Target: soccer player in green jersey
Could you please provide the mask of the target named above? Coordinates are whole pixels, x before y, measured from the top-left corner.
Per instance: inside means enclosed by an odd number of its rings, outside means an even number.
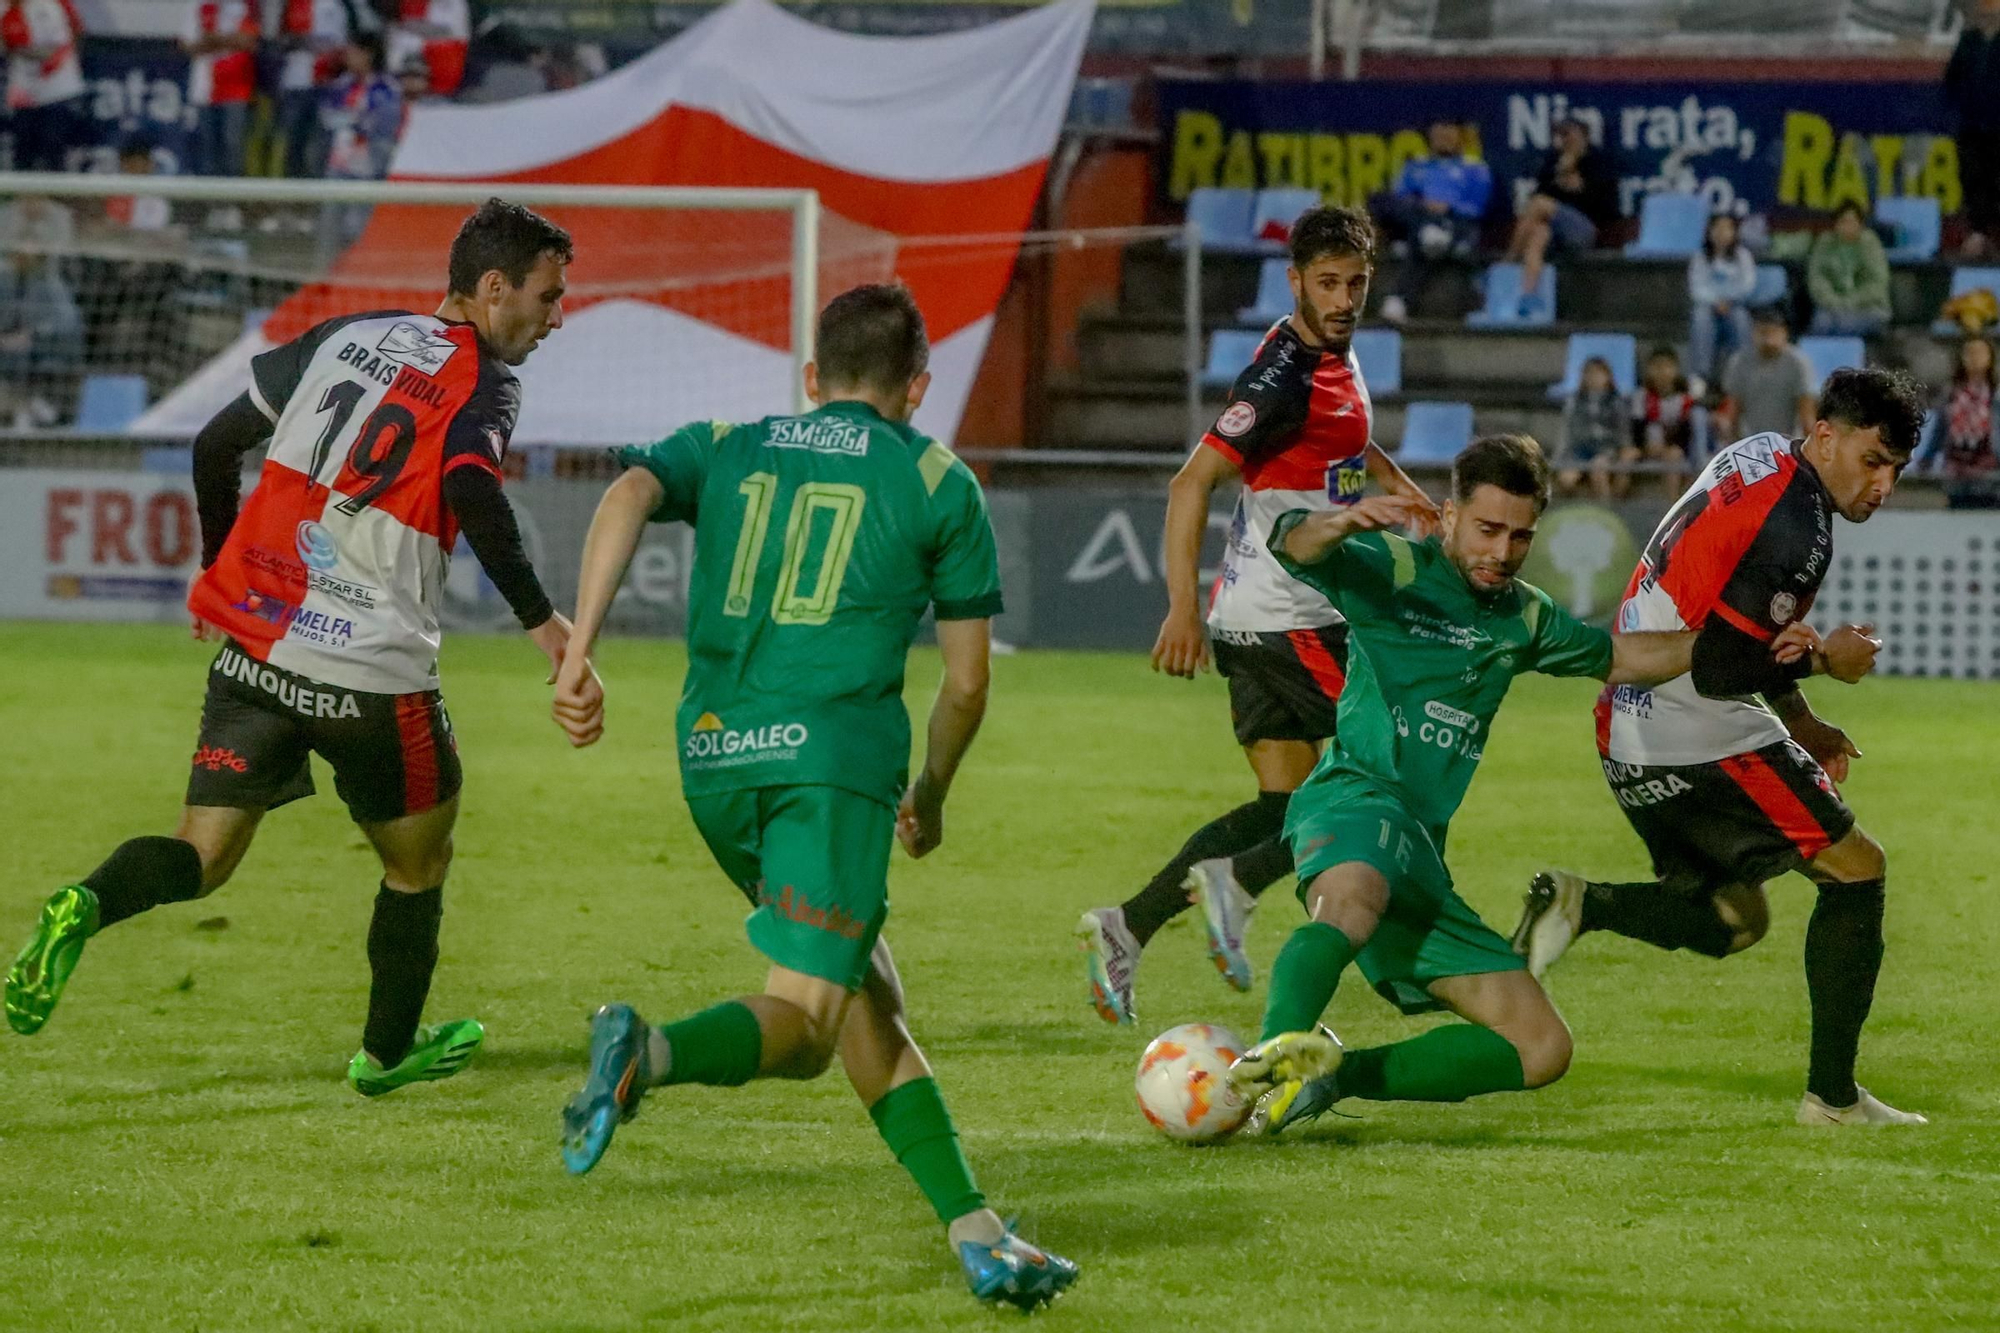
[[[1002,609],[997,553],[979,483],[951,452],[906,424],[929,386],[923,319],[906,289],[879,284],[845,292],[822,311],[805,385],[819,410],[740,425],[697,422],[650,446],[619,451],[627,470],[605,495],[586,541],[572,650],[558,678],[556,717],[579,745],[602,733],[602,697],[586,658],[646,521],[689,521],[696,530],[687,627],[689,664],[676,725],[684,791],[695,824],[724,873],[751,902],[748,938],[771,964],[765,989],[653,1028],[623,1003],[604,1006],[593,1020],[589,1079],[564,1109],[563,1157],[571,1172],[589,1171],[650,1089],[673,1084],[739,1085],[755,1078],[816,1078],[836,1055],[887,1144],[933,1205],[976,1297],[1030,1308],[1053,1298],[1077,1278],[1076,1265],[1014,1237],[977,1188],[931,1070],[905,1025],[901,988],[882,931],[891,840],[920,858],[941,844],[946,793],[984,715],[992,617]],[[909,783],[910,725],[902,700],[906,655],[925,609],[934,607],[944,671],[921,772]]]
[[[1291,574],[1327,595],[1350,623],[1350,656],[1335,742],[1291,801],[1286,825],[1309,922],[1291,934],[1274,964],[1260,1042],[1236,1062],[1229,1078],[1245,1095],[1261,1097],[1257,1119],[1268,1133],[1319,1115],[1341,1098],[1454,1102],[1479,1094],[1544,1086],[1563,1075],[1571,1059],[1571,1035],[1547,996],[1506,942],[1457,895],[1443,858],[1447,827],[1474,774],[1492,721],[1515,675],[1530,671],[1646,685],[1688,671],[1694,635],[1672,632],[1612,635],[1578,622],[1543,592],[1516,579],[1549,496],[1548,466],[1536,441],[1519,435],[1478,440],[1456,459],[1439,538],[1415,541],[1387,531],[1415,516],[1407,499],[1376,495],[1344,510],[1287,512],[1275,522],[1269,546]],[[1391,1045],[1348,1052],[1318,1022],[1350,962],[1391,1003],[1410,1014],[1445,1008],[1467,1020]],[[1796,655],[1801,647],[1788,638],[1773,650]]]

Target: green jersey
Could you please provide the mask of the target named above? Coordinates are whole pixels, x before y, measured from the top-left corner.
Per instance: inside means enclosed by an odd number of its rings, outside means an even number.
[[[907,652],[927,606],[941,619],[984,619],[1002,610],[997,554],[982,492],[970,470],[941,444],[856,402],[837,402],[803,416],[770,417],[750,424],[694,423],[649,446],[618,450],[620,463],[649,470],[665,489],[653,521],[689,521],[696,530],[687,627],[689,667],[676,722],[684,790],[690,796],[773,786],[837,786],[894,806],[907,783],[911,726],[901,698]]]
[[[1577,621],[1539,589],[1520,581],[1492,596],[1475,592],[1436,540],[1415,541],[1383,532],[1358,533],[1339,544],[1319,563],[1301,566],[1281,552],[1281,539],[1308,511],[1291,511],[1276,521],[1269,546],[1288,572],[1326,595],[1350,622],[1348,674],[1339,699],[1336,738],[1305,786],[1333,785],[1388,794],[1411,813],[1442,852],[1447,826],[1471,782],[1493,719],[1515,676],[1528,671],[1603,679],[1611,665],[1610,634]]]

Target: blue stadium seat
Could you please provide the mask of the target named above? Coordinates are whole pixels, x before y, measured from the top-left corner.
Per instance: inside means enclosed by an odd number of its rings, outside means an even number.
[[[1287,232],[1302,213],[1322,202],[1321,192],[1305,188],[1273,187],[1257,191],[1250,226],[1250,234],[1266,248],[1282,248],[1285,242],[1266,238],[1266,229],[1273,224]]]
[[[1408,404],[1401,443],[1396,456],[1403,463],[1449,463],[1472,442],[1474,430],[1474,410],[1471,404],[1460,402],[1419,401]]]
[[[1974,290],[1985,289],[2000,297],[2000,268],[1988,267],[1960,267],[1954,269],[1948,300]],[[1932,326],[1933,333],[1942,336],[1954,336],[1962,331],[1951,320],[1939,319]]]
[[[147,403],[147,384],[144,376],[135,374],[89,374],[82,381],[75,427],[79,433],[121,433],[146,410]]]
[[[1211,338],[1208,358],[1202,376],[1202,384],[1207,388],[1228,387],[1254,358],[1263,338],[1263,333],[1227,329],[1216,331]]]
[[[1770,306],[1785,300],[1789,293],[1789,275],[1785,267],[1778,264],[1758,264],[1756,268],[1756,284],[1750,296],[1751,308]]]
[[[1644,197],[1641,207],[1638,238],[1626,246],[1625,253],[1628,257],[1687,258],[1700,250],[1709,215],[1709,205],[1705,196],[1675,193],[1653,193]]]
[[[1402,387],[1402,334],[1393,328],[1364,328],[1356,330],[1352,340],[1352,350],[1363,380],[1371,396],[1400,394]]]
[[[1575,333],[1569,339],[1563,378],[1549,389],[1550,399],[1566,400],[1576,392],[1584,363],[1596,356],[1610,364],[1615,385],[1620,392],[1629,394],[1636,385],[1637,363],[1636,339],[1632,335],[1612,333]]]
[[[1863,367],[1866,363],[1866,348],[1862,338],[1849,336],[1808,336],[1800,339],[1798,347],[1813,369],[1815,392],[1835,370],[1852,367]]]
[[[1091,130],[1129,129],[1132,125],[1135,81],[1129,78],[1087,77],[1076,79],[1067,115],[1067,125],[1072,128]]]
[[[1254,198],[1250,190],[1202,187],[1191,191],[1187,203],[1187,218],[1199,225],[1203,249],[1227,251],[1249,251],[1258,249],[1251,226]]]
[[[1897,234],[1896,244],[1888,249],[1887,256],[1891,262],[1926,261],[1936,257],[1941,241],[1941,210],[1937,199],[1926,197],[1882,197],[1876,202],[1875,220],[1894,226]]]
[[[1499,263],[1487,267],[1481,281],[1484,291],[1484,306],[1466,316],[1467,327],[1543,327],[1553,323],[1556,303],[1556,272],[1553,266],[1544,266],[1527,314],[1523,314],[1522,266],[1511,263]]]
[[[1272,258],[1262,261],[1256,298],[1253,304],[1238,311],[1237,318],[1240,322],[1266,326],[1293,313],[1294,303],[1287,276],[1288,261],[1281,258]]]

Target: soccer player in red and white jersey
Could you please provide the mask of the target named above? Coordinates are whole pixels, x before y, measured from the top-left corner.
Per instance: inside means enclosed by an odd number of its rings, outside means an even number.
[[[181,44],[189,59],[187,100],[197,113],[190,150],[191,175],[233,177],[244,175],[249,111],[256,84],[256,50],[260,37],[259,8],[248,0],[192,0],[181,34]]]
[[[1289,239],[1294,313],[1271,328],[1252,363],[1235,381],[1227,406],[1171,484],[1164,543],[1170,607],[1152,654],[1154,669],[1189,679],[1208,666],[1212,634],[1215,668],[1228,679],[1234,730],[1259,784],[1259,795],[1199,829],[1157,875],[1125,904],[1085,911],[1076,932],[1087,954],[1092,1004],[1107,1022],[1134,1022],[1132,982],[1140,954],[1156,931],[1195,900],[1203,908],[1211,956],[1230,985],[1247,991],[1253,978],[1241,935],[1256,894],[1291,870],[1291,852],[1280,835],[1289,797],[1313,769],[1325,741],[1333,735],[1346,654],[1346,625],[1326,597],[1287,575],[1264,546],[1276,518],[1290,509],[1331,509],[1356,503],[1371,478],[1387,492],[1417,501],[1421,524],[1435,523],[1437,508],[1372,439],[1372,405],[1350,344],[1368,295],[1375,237],[1366,214],[1353,208],[1316,207],[1296,220]],[[1200,549],[1214,489],[1232,475],[1243,481],[1205,631],[1199,608]]]
[[[1815,716],[1798,686],[1807,674],[1854,682],[1872,670],[1878,645],[1869,626],[1842,626],[1789,666],[1773,662],[1767,645],[1803,624],[1832,560],[1833,516],[1864,523],[1887,500],[1918,441],[1924,409],[1920,387],[1903,372],[1848,369],[1829,377],[1811,433],[1797,441],[1767,432],[1721,451],[1658,527],[1631,581],[1618,617],[1620,630],[1698,630],[1691,672],[1654,688],[1607,688],[1596,707],[1597,733],[1605,775],[1625,815],[1648,847],[1657,880],[1606,884],[1555,870],[1536,876],[1513,944],[1538,977],[1583,933],[1599,929],[1720,958],[1756,944],[1769,926],[1764,882],[1796,870],[1819,886],[1804,949],[1813,1026],[1807,1087],[1797,1118],[1805,1124],[1923,1123],[1925,1118],[1887,1106],[1854,1082],[1859,1033],[1869,1013],[1883,950],[1886,859],[1836,791],[1858,751],[1843,731]]]
[[[70,0],[8,0],[0,9],[0,42],[7,54],[6,103],[15,125],[15,168],[30,171],[58,171],[67,169],[67,149],[82,146],[86,113],[83,100],[86,90],[78,56],[82,27]]]
[[[484,1034],[475,1020],[419,1027],[433,969],[462,770],[438,686],[439,604],[450,553],[460,531],[551,667],[562,663],[570,625],[554,611],[526,556],[501,484],[501,465],[519,409],[520,386],[511,371],[561,322],[568,233],[527,209],[492,199],[463,224],[450,250],[448,294],[434,316],[391,310],[332,319],[252,361],[252,386],[199,432],[194,467],[205,566],[188,596],[197,636],[225,639],[211,670],[184,808],[175,836],[131,838],[81,881],[57,891],[5,981],[5,1014],[16,1031],[31,1035],[46,1022],[90,934],[151,907],[203,897],[230,879],[267,811],[313,793],[308,754],[318,752],[333,768],[336,791],[379,854],[384,872],[367,941],[372,980],[364,1040],[347,1073],[363,1096],[449,1075],[469,1060]],[[269,442],[258,484],[238,513],[241,459]]]

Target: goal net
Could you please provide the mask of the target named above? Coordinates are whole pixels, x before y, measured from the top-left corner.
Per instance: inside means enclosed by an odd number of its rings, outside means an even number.
[[[0,175],[0,432],[185,439],[248,385],[249,358],[333,316],[376,309],[434,310],[444,293],[447,251],[461,221],[491,193],[533,207],[570,231],[575,243],[561,328],[519,368],[524,393],[517,443],[590,447],[653,438],[680,422],[707,417],[742,419],[796,407],[817,305],[850,285],[890,279],[897,269],[897,238],[823,211],[813,191],[517,185]]]

